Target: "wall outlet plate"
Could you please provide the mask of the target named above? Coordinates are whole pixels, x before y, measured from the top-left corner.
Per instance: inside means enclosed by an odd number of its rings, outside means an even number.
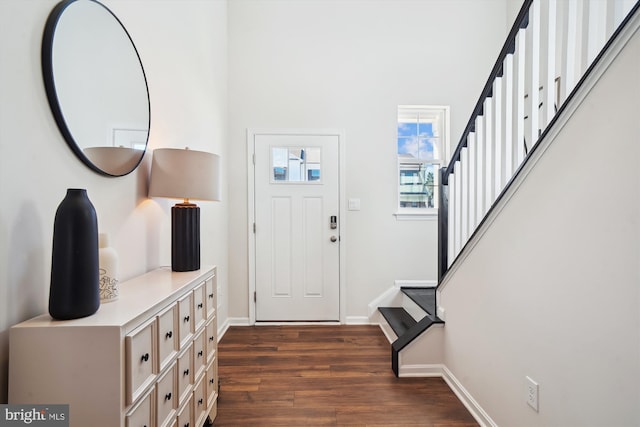
[[[539,411],[538,397],[539,389],[539,385],[534,380],[527,376],[526,379],[526,392],[525,390],[527,404],[531,407],[537,412]]]

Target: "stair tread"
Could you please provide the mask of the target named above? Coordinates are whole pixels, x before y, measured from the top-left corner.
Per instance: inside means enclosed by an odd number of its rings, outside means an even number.
[[[418,322],[402,307],[379,307],[378,309],[394,332],[399,337],[401,336]]]
[[[419,306],[426,312],[430,315],[434,317],[436,316],[436,288],[408,288],[404,287],[400,290],[415,302]]]

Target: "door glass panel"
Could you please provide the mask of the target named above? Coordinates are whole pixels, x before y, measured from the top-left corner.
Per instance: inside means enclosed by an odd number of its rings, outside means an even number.
[[[271,152],[271,169],[272,173],[271,178],[271,183],[289,183],[294,182],[301,183],[308,182],[319,183],[321,180],[321,147],[272,147]]]

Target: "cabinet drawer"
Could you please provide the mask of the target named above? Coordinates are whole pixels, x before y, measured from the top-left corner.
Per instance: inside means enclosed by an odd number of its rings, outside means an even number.
[[[154,342],[156,334],[155,331],[156,327],[155,318],[132,332],[125,337],[126,367],[126,398],[127,404],[133,403],[140,395],[143,391],[155,378],[156,355]]]
[[[171,361],[174,356],[177,352],[178,332],[176,329],[177,319],[177,306],[174,304],[162,312],[158,316],[158,347],[159,361],[160,363],[158,372],[161,372]]]
[[[211,407],[213,403],[217,396],[217,382],[218,384],[217,375],[217,362],[213,362],[208,366],[205,377],[206,383],[206,395],[208,400],[207,407]]]
[[[197,383],[194,389],[193,398],[193,416],[194,424],[197,426],[203,425],[205,419],[207,415],[206,411],[207,407],[206,390],[205,380],[204,375]]]
[[[197,379],[202,373],[206,365],[206,356],[205,331],[203,328],[196,336],[193,341],[194,361],[193,368],[194,374],[194,378]]]
[[[215,275],[206,280],[205,285],[206,303],[207,317],[208,319],[212,317],[217,309],[216,304],[217,299],[216,294],[217,291],[216,286]]]
[[[176,375],[177,365],[175,362],[158,381],[156,385],[156,404],[157,426],[160,427],[164,427],[171,424],[174,419],[176,414],[178,397],[176,391]]]
[[[192,398],[191,393],[188,400],[179,411],[177,418],[178,422],[177,427],[190,427],[194,425],[192,418]]]
[[[194,380],[192,363],[193,357],[193,346],[191,343],[178,358],[178,368],[177,372],[178,378],[177,380],[178,384],[179,403],[182,404],[184,400],[188,398],[192,389],[193,379]]]
[[[153,387],[126,416],[126,427],[152,427],[152,420],[154,419],[152,409],[152,402],[155,390]]]
[[[195,288],[193,292],[194,304],[194,331],[196,331],[204,325],[206,321],[207,317],[207,312],[205,306],[205,291],[206,291],[204,282]]]
[[[214,317],[207,323],[205,331],[206,337],[206,349],[207,359],[206,363],[210,363],[216,355],[217,343],[217,324]]]
[[[186,347],[191,339],[195,330],[193,327],[194,322],[193,309],[193,294],[190,292],[178,301],[178,307],[179,315],[178,322],[180,345],[181,349]]]

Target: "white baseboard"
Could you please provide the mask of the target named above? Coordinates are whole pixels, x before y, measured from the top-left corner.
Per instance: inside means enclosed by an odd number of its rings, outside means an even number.
[[[443,371],[443,378],[454,393],[481,426],[486,427],[497,427],[497,425],[454,375],[445,365],[442,365]]]
[[[428,365],[426,364],[424,365],[418,365],[400,366],[398,374],[399,377],[444,377],[444,372],[445,366],[441,364],[432,364]]]
[[[443,364],[419,364],[414,365],[403,365],[399,366],[399,377],[442,377],[449,387],[459,399],[474,418],[482,427],[497,427],[497,425],[480,405],[472,396],[450,370]]]
[[[229,324],[229,326],[249,326],[251,325],[250,321],[248,317],[241,317],[235,318],[231,317],[226,320]]]
[[[369,317],[365,316],[347,316],[345,320],[345,324],[350,325],[367,325],[371,324]]]

